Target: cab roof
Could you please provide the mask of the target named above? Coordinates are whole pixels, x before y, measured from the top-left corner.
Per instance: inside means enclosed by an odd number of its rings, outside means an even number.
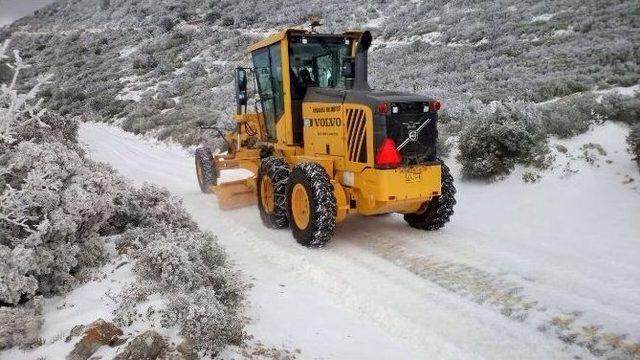
[[[349,30],[341,34],[331,34],[311,32],[311,31],[305,29],[295,28],[286,28],[259,41],[254,43],[247,48],[247,52],[252,52],[255,50],[263,48],[278,42],[285,38],[290,34],[296,34],[314,36],[318,35],[321,36],[339,36],[348,37],[359,38],[363,31],[357,30]]]

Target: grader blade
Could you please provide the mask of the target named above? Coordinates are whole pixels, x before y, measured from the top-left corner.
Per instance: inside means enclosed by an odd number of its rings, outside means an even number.
[[[254,189],[254,181],[253,177],[248,179],[245,179],[221,183],[215,186],[211,186],[210,190],[217,196],[219,208],[223,210],[229,210],[239,208],[256,204],[257,201]]]

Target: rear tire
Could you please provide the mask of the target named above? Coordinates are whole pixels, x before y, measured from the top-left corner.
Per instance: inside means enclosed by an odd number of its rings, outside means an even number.
[[[284,159],[274,156],[270,156],[262,159],[257,178],[257,189],[258,205],[261,219],[265,226],[272,228],[280,229],[288,227],[289,223],[287,214],[286,197],[286,187],[290,172],[290,168]]]
[[[212,161],[213,157],[210,149],[205,147],[196,148],[195,155],[195,159],[196,173],[201,192],[206,193],[210,193],[209,187],[217,185],[217,181],[219,174]]]
[[[330,240],[333,235],[336,223],[337,207],[330,177],[321,165],[309,162],[297,165],[290,174],[286,193],[288,214],[293,235],[297,242],[307,247],[322,247]]]
[[[426,209],[423,213],[407,214],[404,215],[404,220],[412,227],[429,231],[441,229],[450,219],[454,212],[453,208],[456,203],[455,196],[456,190],[453,184],[454,180],[448,167],[440,160],[442,168],[441,184],[442,188],[441,195],[433,199],[426,205]]]

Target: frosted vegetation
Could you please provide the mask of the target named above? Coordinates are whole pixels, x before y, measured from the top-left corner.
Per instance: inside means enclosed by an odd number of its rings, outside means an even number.
[[[305,24],[309,15],[317,15],[325,20],[324,31],[339,31],[350,28],[369,27],[376,38],[370,60],[373,86],[430,94],[443,100],[441,133],[443,138],[482,131],[499,131],[514,124],[488,127],[473,114],[481,107],[531,109],[536,107],[541,116],[535,124],[519,124],[525,138],[535,138],[537,147],[544,147],[547,134],[567,137],[585,131],[594,120],[619,119],[615,112],[638,113],[638,100],[620,100],[634,110],[605,107],[596,112],[592,90],[636,85],[640,81],[638,15],[633,1],[604,4],[596,0],[580,1],[505,2],[481,1],[338,1],[287,0],[276,3],[205,0],[171,1],[84,0],[63,1],[49,6],[3,30],[0,36],[20,39],[16,46],[37,66],[26,77],[38,73],[53,73],[52,83],[41,91],[47,107],[69,116],[91,114],[93,119],[121,124],[124,129],[136,133],[149,133],[161,139],[171,139],[188,146],[208,141],[219,147],[212,133],[199,130],[196,124],[215,123],[223,127],[231,127],[232,95],[232,69],[239,65],[248,65],[244,51],[247,45],[279,27]],[[508,173],[514,163],[531,163],[528,141],[516,141],[512,144],[482,145],[464,153],[476,158],[462,158],[467,175],[483,178]],[[521,145],[525,147],[505,152],[496,149]],[[501,114],[489,115],[483,109],[481,117],[501,118]],[[515,116],[514,121],[531,117],[526,113]],[[636,115],[627,123],[638,123]],[[500,133],[487,136],[498,138]]]
[[[90,278],[93,270],[105,264],[111,256],[107,244],[117,238],[118,248],[135,260],[134,272],[137,276],[133,284],[119,296],[121,311],[115,316],[122,320],[125,312],[132,318],[136,316],[136,304],[155,294],[169,299],[166,309],[157,309],[163,314],[163,326],[178,328],[183,336],[190,338],[198,349],[216,352],[229,343],[238,344],[242,339],[243,321],[241,315],[244,285],[238,275],[231,269],[224,252],[218,245],[214,236],[200,231],[179,203],[164,190],[149,185],[138,189],[130,186],[108,166],[86,158],[77,141],[78,120],[87,120],[86,114],[76,118],[60,115],[41,106],[43,100],[35,95],[47,84],[45,78],[36,78],[19,86],[21,72],[30,68],[16,51],[12,56],[5,55],[6,43],[0,56],[13,72],[8,83],[3,83],[0,94],[0,350],[15,346],[28,347],[40,344],[39,331],[42,324],[42,306],[44,298],[65,293]],[[187,307],[195,303],[200,305],[190,312]]]

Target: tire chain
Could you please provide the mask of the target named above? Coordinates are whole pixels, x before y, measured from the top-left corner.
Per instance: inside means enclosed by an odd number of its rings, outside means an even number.
[[[316,163],[303,163],[298,165],[305,174],[312,190],[315,201],[315,206],[314,213],[317,214],[317,218],[314,222],[315,227],[312,241],[307,245],[311,247],[323,247],[333,236],[336,224],[337,206],[335,197],[333,193],[333,186],[327,173],[323,167]]]
[[[284,159],[274,156],[270,156],[262,160],[262,165],[261,165],[263,173],[271,179],[274,193],[274,207],[273,216],[271,217],[273,227],[278,229],[287,228],[289,223],[286,200],[286,188],[290,172],[290,168]]]
[[[203,179],[205,183],[206,189],[200,189],[204,192],[208,192],[208,185],[217,185],[217,180],[219,175],[211,160],[212,158],[212,153],[210,149],[205,147],[200,147],[196,149],[195,154],[196,161],[198,161],[202,166],[203,175]]]
[[[449,168],[441,159],[437,159],[441,163],[442,175],[441,181],[442,187],[441,195],[437,199],[435,210],[430,203],[424,214],[405,214],[404,219],[408,222],[410,226],[421,229],[430,231],[437,230],[443,227],[450,221],[450,217],[454,214],[453,208],[456,203],[455,197],[456,191],[454,184],[454,180]]]

